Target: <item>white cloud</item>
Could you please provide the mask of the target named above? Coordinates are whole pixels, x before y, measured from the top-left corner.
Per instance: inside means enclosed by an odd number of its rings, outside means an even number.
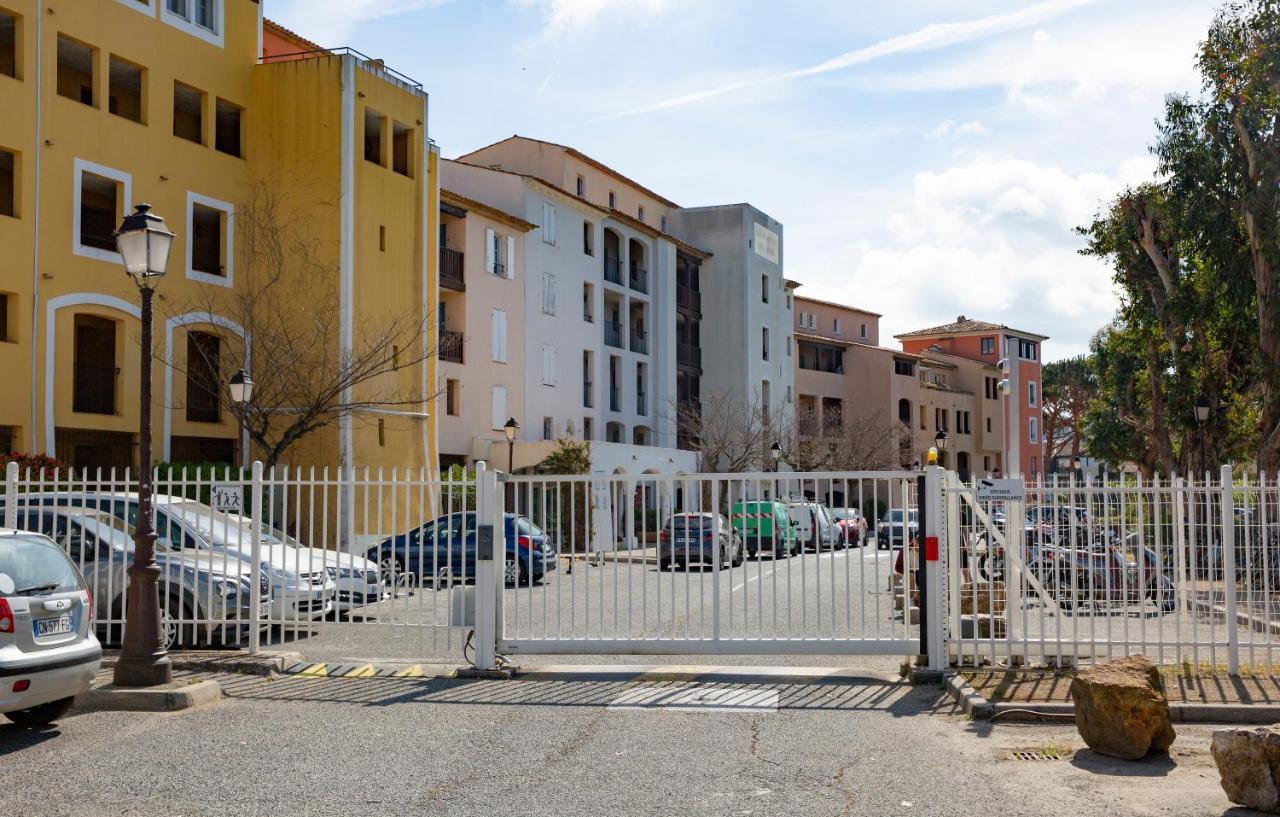
[[[971,120],[959,125],[952,119],[946,119],[925,133],[927,137],[933,139],[940,139],[952,136],[983,136],[989,133],[988,129],[978,120]]]
[[[787,261],[804,285],[800,293],[854,304],[883,313],[882,342],[892,346],[892,334],[951,321],[961,314],[1050,335],[1045,354],[1052,359],[1084,352],[1091,335],[1111,318],[1117,305],[1106,265],[1077,253],[1083,242],[1072,229],[1089,221],[1101,202],[1126,185],[1148,178],[1154,165],[1150,157],[1136,157],[1120,164],[1113,173],[1070,173],[1056,167],[1015,159],[983,158],[939,172],[916,173],[909,190],[892,201],[864,197],[843,224],[822,226],[823,240],[814,241],[808,230],[789,236],[792,252]],[[804,247],[827,246],[816,258],[803,257]],[[827,237],[844,236],[843,242],[829,243]]]
[[[270,17],[323,46],[334,47],[357,44],[347,41],[354,29],[363,22],[399,15],[442,4],[449,0],[271,0]]]
[[[756,77],[680,95],[618,112],[617,116],[627,116],[675,108],[763,84],[781,82],[835,72],[891,55],[930,50],[987,37],[1004,32],[1038,24],[1098,0],[1043,0],[1033,5],[1011,12],[963,21],[930,24],[909,33],[888,38],[808,67]],[[603,0],[575,0],[587,4]]]
[[[674,4],[674,0],[514,0],[518,5],[543,7],[548,33],[555,33],[584,28],[606,14],[621,13],[643,16],[655,16],[664,12]]]

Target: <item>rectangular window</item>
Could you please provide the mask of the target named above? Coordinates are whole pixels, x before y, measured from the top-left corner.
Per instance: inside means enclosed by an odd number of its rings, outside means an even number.
[[[542,436],[543,441],[549,441],[554,439],[554,422],[552,417],[543,417]]]
[[[219,0],[166,0],[166,10],[171,14],[211,32],[217,33],[217,4]]]
[[[985,356],[995,354],[995,337],[983,337],[981,340],[981,354]]]
[[[542,241],[547,244],[556,245],[556,209],[551,203],[543,201],[542,204],[542,219],[541,223]]]
[[[13,323],[10,318],[10,311],[16,300],[16,296],[8,293],[0,293],[0,342],[13,342],[14,340],[10,334],[10,327]],[[0,452],[7,450],[0,447]]]
[[[94,91],[94,68],[96,61],[96,49],[59,33],[57,37],[57,93],[61,96],[91,106],[95,106]]]
[[[119,181],[88,171],[82,171],[80,176],[79,246],[113,253],[117,250],[113,234],[121,220],[122,200],[122,186]]]
[[[556,282],[554,274],[550,273],[543,273],[543,286],[542,309],[543,314],[553,316],[556,314]]]
[[[411,176],[411,149],[413,142],[413,129],[406,125],[399,122],[392,122],[392,171],[405,176]]]
[[[200,144],[205,144],[203,114],[205,94],[196,88],[175,81],[173,101],[173,135]]]
[[[502,430],[508,417],[507,412],[507,392],[505,387],[501,386],[493,386],[491,389],[491,428],[495,430]]]
[[[769,360],[769,329],[765,326],[762,330],[762,358],[765,362]]]
[[[0,148],[0,215],[12,217],[17,217],[17,210],[18,198],[16,185],[17,181],[17,157],[13,152]]]
[[[386,252],[386,225],[379,225],[379,252]]]
[[[787,357],[793,357],[792,344],[792,336],[786,336],[786,353]]]
[[[761,274],[761,299],[762,303],[769,303],[769,292],[768,279],[767,275]]]
[[[364,114],[363,143],[365,160],[385,167],[386,162],[384,157],[383,140],[384,117],[376,110],[366,107]]]
[[[583,440],[590,441],[594,439],[593,418],[588,417],[583,419]]]
[[[460,416],[459,395],[459,381],[456,379],[447,379],[446,384],[446,413],[450,416]]]
[[[237,157],[242,157],[242,132],[243,108],[225,100],[218,98],[215,105],[215,149],[226,154]]]
[[[230,286],[232,282],[232,263],[231,245],[234,205],[194,193],[188,193],[187,248],[187,274],[189,278],[223,286]]]
[[[76,315],[74,319],[74,374],[72,394],[72,410],[76,412],[109,415],[115,413],[116,397],[116,384],[119,374],[116,364],[116,322],[93,315]]]
[[[187,421],[216,423],[220,421],[220,337],[209,333],[194,331],[188,333],[187,344],[186,392],[187,396],[186,417]]]
[[[1019,357],[1028,360],[1036,360],[1038,353],[1038,345],[1036,342],[1018,339],[1018,343]]]
[[[108,109],[110,113],[138,123],[144,123],[144,107],[145,69],[113,54],[109,58],[109,78]]]
[[[1028,407],[1036,407],[1038,404],[1038,389],[1036,381],[1028,381]]]
[[[585,197],[586,193],[586,179],[581,175],[576,176],[576,195],[580,197]]]
[[[588,283],[584,283],[583,288],[583,317],[584,321],[589,323],[594,322],[594,289],[592,284]]]
[[[992,423],[992,418],[988,417],[986,419],[986,433],[992,433],[993,428]]]
[[[19,69],[19,45],[20,41],[18,20],[17,16],[7,11],[0,9],[0,74],[16,79],[21,79],[21,73]]]
[[[927,430],[927,423],[926,406],[922,403],[919,408],[920,426],[920,430]]]
[[[1029,418],[1029,441],[1032,443],[1038,443],[1038,423],[1036,418]]]
[[[894,370],[896,375],[909,376],[914,376],[915,372],[915,366],[914,361],[899,358],[895,358],[894,363]]]
[[[608,205],[610,209],[616,209],[616,195],[614,191],[609,191],[608,196]]]
[[[660,219],[660,231],[666,234],[668,227],[667,218],[664,214]]]
[[[492,333],[492,343],[491,358],[494,362],[507,363],[507,315],[505,311],[500,309],[491,309]]]
[[[594,227],[592,223],[584,221],[583,228],[583,244],[584,254],[590,256],[594,256]]]
[[[638,216],[638,221],[644,222],[645,218],[645,210],[643,205],[639,205],[637,210]]]
[[[840,320],[837,318],[833,320],[833,334],[837,335],[841,335],[841,325]]]
[[[555,347],[549,344],[543,344],[542,349],[542,370],[543,368],[542,381],[543,385],[552,386],[556,386],[556,351]]]

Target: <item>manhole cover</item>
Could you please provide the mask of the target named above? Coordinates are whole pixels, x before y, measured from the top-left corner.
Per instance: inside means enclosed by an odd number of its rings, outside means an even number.
[[[1009,753],[1009,759],[1023,761],[1044,761],[1061,760],[1068,756],[1071,752],[1052,749],[1036,749],[1032,750],[1014,750]]]

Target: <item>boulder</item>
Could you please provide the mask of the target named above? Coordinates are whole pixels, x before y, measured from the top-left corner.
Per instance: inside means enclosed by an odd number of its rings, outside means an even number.
[[[1234,729],[1215,731],[1212,736],[1211,751],[1218,768],[1223,789],[1232,802],[1260,811],[1280,814],[1280,727],[1271,726],[1254,729]]]
[[[1153,751],[1166,752],[1175,740],[1175,733],[1171,724],[1168,704],[1158,670],[1145,656],[1135,655],[1086,667],[1073,679],[1070,690],[1074,705],[1076,726],[1083,740],[1096,753],[1135,761]]]

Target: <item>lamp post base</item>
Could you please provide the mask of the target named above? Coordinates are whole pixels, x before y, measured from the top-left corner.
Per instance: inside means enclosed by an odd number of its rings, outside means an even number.
[[[147,687],[167,684],[172,681],[172,668],[160,628],[161,616],[160,612],[158,578],[160,571],[154,564],[148,566],[134,564],[128,570],[130,583],[124,636],[120,655],[114,670],[113,681],[117,687]]]

